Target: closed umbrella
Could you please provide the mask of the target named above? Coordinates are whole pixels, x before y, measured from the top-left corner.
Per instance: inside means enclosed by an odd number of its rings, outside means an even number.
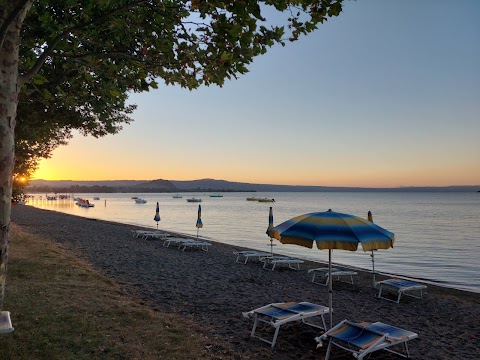
[[[199,205],[198,208],[198,214],[196,223],[197,231],[197,241],[198,239],[199,233],[199,229],[204,227],[201,219],[201,205]]]
[[[271,231],[273,227],[273,211],[272,207],[270,207],[269,214],[268,223],[268,227],[266,233],[270,238],[271,251],[271,255],[273,258],[273,248],[274,244],[273,243],[273,239],[271,233]]]
[[[158,224],[161,219],[160,217],[159,210],[159,203],[157,202],[156,206],[156,210],[154,218],[154,222],[155,220],[157,225],[157,231],[158,229]]]
[[[373,287],[376,287],[375,271],[374,256],[374,251],[376,251],[376,249],[372,249],[371,252],[372,265],[373,281]],[[367,217],[368,221],[369,221],[373,223],[373,216],[371,212],[372,211],[368,211]]]
[[[365,219],[352,215],[334,212],[331,209],[326,212],[312,213],[298,216],[274,227],[270,232],[271,236],[284,244],[293,244],[311,248],[316,244],[318,250],[329,249],[329,275],[328,279],[329,291],[330,327],[332,327],[333,321],[332,314],[333,310],[332,306],[333,300],[331,268],[332,266],[332,249],[339,249],[352,251],[356,251],[360,242],[364,251],[369,251],[373,249],[387,249],[394,246],[394,234]]]

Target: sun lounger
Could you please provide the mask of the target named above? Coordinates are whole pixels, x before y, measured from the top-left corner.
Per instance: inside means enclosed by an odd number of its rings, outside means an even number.
[[[208,251],[209,247],[210,245],[211,247],[211,243],[206,242],[202,241],[190,240],[185,240],[187,241],[180,242],[178,248],[183,251],[184,251],[188,248],[199,248],[204,251]]]
[[[169,247],[172,244],[178,245],[179,244],[186,241],[192,241],[192,239],[183,238],[175,237],[166,237],[164,240],[163,246],[165,247]]]
[[[259,251],[241,251],[239,252],[235,252],[233,253],[237,256],[236,258],[236,262],[239,262],[240,259],[244,260],[244,264],[248,263],[249,258],[258,258],[259,261],[261,258],[266,257],[270,255],[270,253]]]
[[[322,346],[322,340],[328,340],[329,342],[325,360],[329,359],[332,346],[336,346],[352,353],[355,358],[360,360],[374,352],[382,349],[407,358],[409,357],[407,341],[417,338],[418,334],[399,328],[379,322],[371,323],[355,323],[345,320],[343,321],[322,335],[314,339],[319,343],[319,347]],[[398,347],[403,346],[404,352],[392,349],[393,346]]]
[[[170,234],[162,232],[152,231],[150,232],[146,232],[142,235],[142,239],[146,240],[147,239],[154,239],[165,240],[168,236],[169,238]]]
[[[267,270],[272,271],[274,270],[277,264],[286,264],[288,265],[290,269],[296,270],[300,270],[300,264],[305,262],[304,261],[293,257],[278,256],[270,257],[272,256],[267,256],[259,259],[264,263],[263,268]]]
[[[402,279],[388,279],[376,283],[380,285],[378,297],[379,298],[394,302],[399,303],[402,295],[408,296],[421,299],[423,296],[423,291],[428,286],[411,281]],[[391,299],[382,295],[384,288],[388,291],[396,292],[398,295],[396,300]]]
[[[324,286],[328,285],[328,277],[329,279],[328,268],[323,267],[325,268],[317,268],[308,270],[308,273],[313,273],[312,280],[312,282],[317,284],[324,285]],[[350,279],[350,283],[353,284],[353,276],[359,275],[358,274],[358,273],[354,271],[348,270],[344,270],[336,268],[332,268],[331,270],[332,280],[336,277],[337,280],[341,280],[340,277],[349,277]],[[320,282],[315,280],[317,274],[321,274],[325,277],[325,282]]]
[[[329,313],[329,308],[324,306],[306,302],[286,302],[284,303],[274,303],[243,313],[243,316],[248,317],[254,317],[254,322],[253,327],[251,332],[251,336],[259,339],[271,345],[272,349],[275,345],[280,327],[280,326],[286,323],[296,321],[301,321],[305,324],[320,329],[326,329],[324,317],[325,314]],[[273,339],[269,340],[261,337],[255,334],[257,327],[259,323],[267,324],[275,328]],[[306,319],[318,316],[320,316],[321,325],[310,322],[307,322]]]

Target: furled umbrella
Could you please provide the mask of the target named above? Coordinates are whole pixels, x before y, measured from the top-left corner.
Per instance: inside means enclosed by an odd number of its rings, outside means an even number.
[[[339,249],[352,251],[356,251],[360,242],[364,251],[369,251],[373,249],[387,249],[394,246],[394,234],[365,219],[352,215],[334,212],[330,208],[327,212],[311,213],[298,216],[274,227],[270,232],[271,236],[284,244],[293,244],[311,248],[315,243],[319,250],[325,249],[329,250],[328,278],[329,294],[330,322],[330,328],[333,324],[332,309],[333,298],[331,269],[332,267],[332,249]]]
[[[157,232],[158,230],[158,224],[161,219],[160,217],[159,210],[159,203],[157,202],[156,206],[156,210],[154,218],[154,221],[156,221],[157,227]]]
[[[198,208],[198,214],[196,223],[197,231],[197,241],[198,239],[199,233],[199,229],[204,227],[201,219],[201,205],[199,205]]]
[[[375,266],[374,251],[378,250],[376,249],[372,249],[371,252],[372,265],[373,281],[373,287],[376,287],[375,268]],[[367,220],[373,223],[373,216],[371,212],[372,211],[368,211],[367,218]]]
[[[273,245],[274,247],[273,241],[272,234],[271,236],[271,231],[273,227],[273,211],[272,207],[270,207],[269,214],[268,223],[268,227],[266,233],[270,238],[271,254],[272,258],[273,256]]]

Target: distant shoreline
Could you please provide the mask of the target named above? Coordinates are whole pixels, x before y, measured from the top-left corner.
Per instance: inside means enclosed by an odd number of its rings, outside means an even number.
[[[187,181],[182,181],[158,179],[149,181],[135,180],[82,181],[64,180],[31,180],[29,185],[26,190],[31,193],[47,193],[51,192],[64,193],[168,193],[191,192],[248,192],[252,193],[261,192],[480,192],[480,185],[458,185],[436,187],[432,186],[411,186],[384,188],[313,186],[291,185],[259,184],[232,182],[221,180],[207,179]]]

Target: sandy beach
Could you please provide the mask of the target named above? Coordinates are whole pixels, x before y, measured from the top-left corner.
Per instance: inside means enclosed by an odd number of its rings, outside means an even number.
[[[306,261],[299,272],[283,267],[271,272],[263,269],[260,263],[253,261],[246,264],[235,263],[234,251],[246,249],[213,242],[208,252],[196,250],[179,251],[176,247],[163,247],[163,241],[132,238],[133,226],[83,218],[26,206],[13,206],[12,221],[26,232],[38,235],[64,246],[90,264],[95,269],[123,286],[128,293],[145,305],[161,312],[181,314],[202,325],[205,337],[211,340],[210,358],[259,359],[323,359],[327,347],[317,349],[314,339],[320,332],[299,322],[282,325],[275,348],[250,336],[253,321],[242,316],[243,312],[274,302],[305,301],[328,306],[328,288],[312,283],[308,269],[325,265]],[[372,275],[358,270],[354,285],[335,280],[333,290],[334,325],[344,319],[373,322],[380,321],[418,333],[420,337],[409,342],[410,356],[416,359],[478,359],[480,351],[480,294],[429,285],[423,299],[404,297],[399,304],[375,298],[376,291],[372,286]],[[354,359],[351,355],[335,348],[330,359]],[[381,351],[373,354],[370,359],[397,359],[395,355]]]

